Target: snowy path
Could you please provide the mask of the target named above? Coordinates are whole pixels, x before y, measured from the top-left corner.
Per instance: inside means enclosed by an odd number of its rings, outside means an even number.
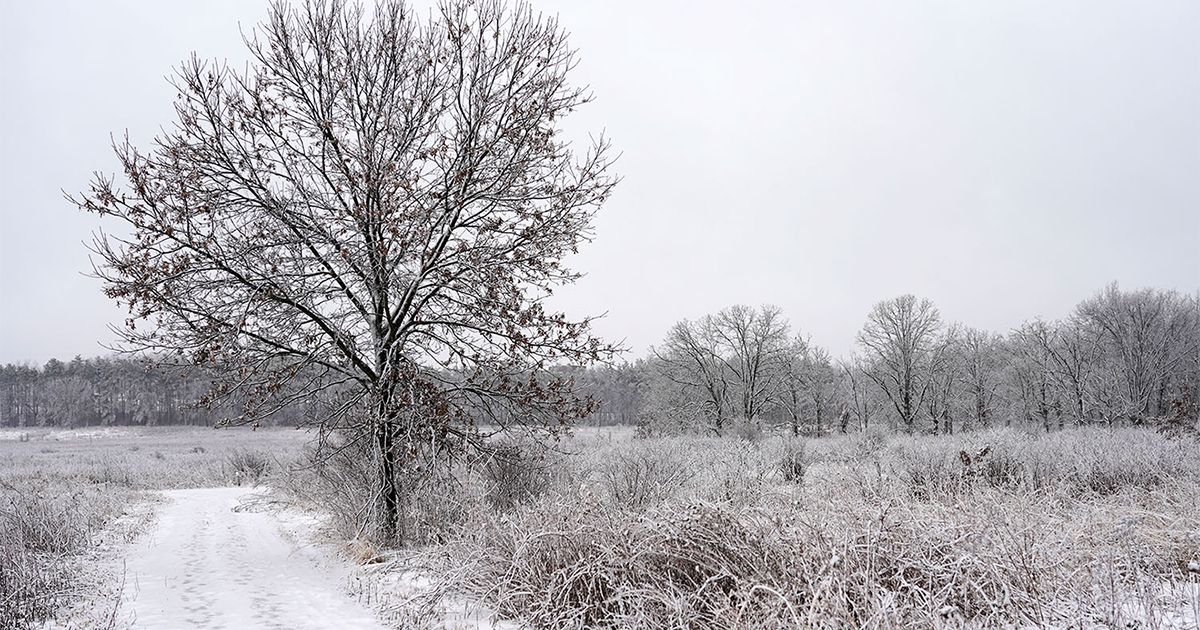
[[[256,498],[255,489],[239,487],[172,491],[164,493],[169,502],[161,508],[154,529],[133,547],[126,565],[126,585],[121,617],[131,619],[133,628],[162,629],[340,628],[351,629],[383,629],[372,612],[344,593],[344,569],[315,550],[304,547],[285,535],[281,521],[272,513],[246,506]]]

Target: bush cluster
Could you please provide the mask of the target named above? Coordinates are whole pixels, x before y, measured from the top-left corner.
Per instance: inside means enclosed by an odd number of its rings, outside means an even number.
[[[470,470],[462,501],[468,513],[437,548],[449,591],[463,593],[536,628],[609,627],[774,628],[1046,626],[1086,621],[1107,626],[1158,619],[1180,598],[1172,585],[1194,582],[1200,514],[1191,509],[1200,497],[1200,442],[1168,439],[1149,430],[1075,430],[1048,435],[1001,430],[960,436],[910,438],[869,435],[806,440],[768,436],[756,442],[696,436],[620,440],[574,439],[547,486],[517,503],[470,499]],[[1129,513],[1155,516],[1130,520]]]

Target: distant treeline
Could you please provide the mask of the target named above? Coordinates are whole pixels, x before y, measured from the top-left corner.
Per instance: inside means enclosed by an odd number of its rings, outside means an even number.
[[[645,359],[619,365],[559,369],[574,379],[578,390],[599,400],[600,408],[583,422],[594,425],[637,424],[650,434],[689,431],[721,433],[748,423],[812,435],[881,426],[913,432],[949,433],[998,425],[1025,424],[1049,429],[1082,424],[1135,424],[1171,419],[1193,422],[1200,413],[1200,298],[1152,288],[1127,292],[1113,284],[1080,304],[1068,317],[1057,321],[1034,319],[1003,335],[945,322],[933,303],[907,295],[881,302],[869,313],[857,340],[857,354],[837,359],[796,331],[777,308],[735,306],[693,321],[679,321]],[[238,416],[239,402],[230,399],[210,409],[196,406],[212,382],[202,370],[125,357],[85,359],[51,360],[43,366],[7,365],[0,367],[0,427],[207,424]],[[323,407],[316,401],[298,403],[268,417],[264,424],[294,425],[307,421]]]
[[[206,409],[197,407],[196,403],[209,388],[210,379],[199,369],[166,368],[151,361],[127,357],[107,357],[86,359],[78,357],[66,362],[54,358],[41,367],[8,364],[0,367],[0,427],[64,427],[118,425],[210,425],[230,412],[224,408]],[[300,410],[271,419],[278,424],[298,420]]]
[[[651,377],[639,415],[644,426],[652,431],[704,430],[718,433],[745,424],[785,426],[795,433],[845,432],[879,426],[915,433],[951,433],[1000,425],[1026,425],[1048,430],[1086,424],[1167,424],[1174,427],[1193,427],[1200,408],[1200,304],[1198,296],[1157,289],[1123,290],[1114,283],[1082,302],[1062,320],[1033,319],[1006,334],[984,331],[944,320],[932,301],[907,295],[881,301],[870,311],[856,339],[857,353],[838,360],[794,330],[778,308],[734,306],[700,319],[676,323],[649,359]]]
[[[157,363],[151,359],[116,356],[93,358],[76,357],[66,362],[53,358],[41,366],[10,364],[0,366],[0,427],[69,427],[123,425],[151,426],[162,425],[211,425],[221,420],[237,417],[240,408],[235,400],[207,408],[197,404],[209,390],[212,381],[204,370]],[[596,424],[632,424],[636,422],[640,369],[626,366],[571,370],[581,388],[602,401],[602,409],[588,419]],[[291,426],[304,423],[313,409],[304,404],[295,404],[269,417],[262,424]]]

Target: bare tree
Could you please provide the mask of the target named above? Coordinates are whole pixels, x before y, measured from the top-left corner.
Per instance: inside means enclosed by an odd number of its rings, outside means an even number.
[[[851,415],[857,419],[859,431],[864,431],[869,427],[871,419],[885,406],[886,402],[875,394],[873,384],[867,373],[871,368],[866,365],[862,357],[854,355],[849,360],[839,360],[839,366],[843,379],[844,386],[847,391],[846,397]]]
[[[928,366],[929,385],[927,394],[924,398],[926,410],[931,422],[933,433],[953,434],[954,427],[955,402],[958,396],[964,360],[961,343],[961,333],[957,324],[952,324],[942,336]]]
[[[909,294],[876,304],[868,317],[868,321],[858,335],[858,342],[866,354],[873,368],[865,373],[884,393],[892,404],[906,432],[913,432],[917,416],[933,383],[932,371],[945,347],[941,335],[942,325],[940,313],[929,299],[920,300]]]
[[[778,374],[774,379],[777,383],[774,401],[787,415],[788,426],[794,435],[798,435],[810,417],[813,422],[813,434],[820,435],[823,430],[824,420],[834,414],[838,393],[838,371],[834,366],[828,351],[811,343],[807,338],[797,335],[784,351]]]
[[[718,433],[723,430],[730,415],[735,414],[750,420],[756,419],[773,401],[779,390],[779,383],[784,363],[789,326],[778,308],[769,306],[758,309],[742,306],[733,306],[694,322],[684,320],[672,327],[662,345],[652,350],[658,360],[662,376],[677,385],[700,395],[705,414],[711,422],[711,428]]]
[[[715,324],[710,315],[697,322],[681,321],[672,327],[661,347],[650,349],[657,359],[661,375],[669,381],[688,390],[700,392],[702,412],[711,420],[713,430],[718,433],[724,429],[731,387],[729,374],[724,361],[718,353]]]
[[[1192,324],[1189,335],[1182,344],[1185,358],[1181,362],[1175,378],[1176,384],[1176,393],[1171,402],[1173,416],[1180,420],[1190,419],[1194,421],[1200,416],[1200,290],[1189,297]],[[1193,349],[1189,357],[1186,351],[1189,347]]]
[[[1062,395],[1054,374],[1054,360],[1048,348],[1053,344],[1054,328],[1042,320],[1035,320],[1014,331],[1010,347],[1010,370],[1012,381],[1026,421],[1038,421],[1048,432],[1055,423],[1062,428]]]
[[[756,309],[739,304],[722,310],[712,320],[714,337],[717,342],[717,352],[737,385],[739,409],[742,417],[748,420],[755,420],[771,402],[776,392],[788,339],[789,325],[778,307],[766,306]]]
[[[1064,322],[1037,325],[1032,330],[1026,329],[1026,341],[1039,345],[1040,355],[1045,358],[1049,372],[1054,381],[1065,406],[1077,425],[1086,422],[1096,404],[1096,371],[1100,366],[1101,335],[1097,329],[1087,321],[1077,317]]]
[[[1135,421],[1166,414],[1173,377],[1200,351],[1195,330],[1198,325],[1195,306],[1186,298],[1172,291],[1143,290],[1127,292],[1112,284],[1092,298],[1080,304],[1076,312],[1080,318],[1095,325],[1102,332],[1103,348],[1108,356],[1105,366],[1112,370],[1108,380],[1119,385],[1125,415]]]
[[[999,406],[1004,375],[1003,338],[996,334],[972,328],[965,328],[960,338],[960,350],[959,373],[964,401],[963,407],[966,417],[971,418],[975,427],[986,428],[990,426]]]
[[[833,365],[831,356],[825,349],[810,343],[802,365],[804,382],[813,415],[814,427],[814,435],[820,436],[823,431],[824,421],[835,413],[837,394],[837,372]],[[846,428],[842,426],[843,433]]]
[[[809,353],[808,340],[800,335],[796,335],[784,352],[778,383],[778,392],[776,397],[779,408],[786,414],[787,427],[793,435],[800,435],[808,401],[806,390],[806,370],[805,361]]]
[[[556,362],[585,363],[610,356],[614,349],[591,335],[588,320],[574,321],[543,306],[553,288],[578,277],[560,262],[590,238],[592,217],[615,185],[606,141],[599,140],[580,156],[562,138],[556,122],[591,98],[567,79],[577,60],[555,20],[494,0],[448,0],[423,21],[401,0],[384,0],[370,10],[338,0],[310,0],[295,9],[276,2],[264,24],[246,41],[253,61],[245,72],[193,57],[175,75],[177,120],[146,150],[117,142],[124,184],[102,174],[76,201],[82,208],[119,220],[118,235],[100,233],[94,243],[107,293],[131,311],[123,335],[123,349],[171,353],[220,370],[224,377],[214,395],[242,391],[246,401],[240,421],[261,418],[291,401],[333,390],[345,393],[329,422],[358,439],[371,439],[378,464],[383,535],[395,538],[400,475],[412,473],[421,454],[480,442],[476,423],[521,421],[549,430],[590,411],[593,405],[547,368]]]

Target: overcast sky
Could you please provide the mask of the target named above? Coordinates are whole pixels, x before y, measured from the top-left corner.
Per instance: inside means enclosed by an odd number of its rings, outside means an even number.
[[[623,155],[617,166],[625,180],[598,218],[596,240],[572,262],[589,275],[557,301],[572,315],[608,312],[598,331],[641,355],[674,323],[736,303],[780,305],[794,325],[837,354],[847,353],[873,302],[908,292],[933,299],[946,319],[1004,332],[1037,315],[1056,319],[1106,283],[1200,291],[1200,1],[1146,1],[731,2],[534,0],[535,7],[558,15],[582,54],[576,80],[591,85],[598,100],[565,124],[574,133],[605,130]],[[114,171],[108,134],[128,132],[143,144],[171,120],[172,92],[164,77],[189,53],[234,60],[245,59],[239,33],[265,16],[265,1],[22,2],[3,0],[0,32],[0,363],[102,354],[108,324],[123,317],[103,296],[99,282],[81,275],[90,268],[84,242],[101,223],[64,202],[60,190],[82,190],[95,170]]]

